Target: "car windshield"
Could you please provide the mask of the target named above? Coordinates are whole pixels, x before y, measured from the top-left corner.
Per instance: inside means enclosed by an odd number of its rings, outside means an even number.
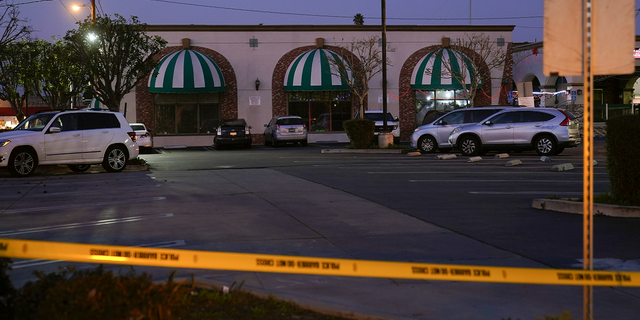
[[[43,113],[39,114],[33,115],[25,120],[17,126],[14,130],[42,131],[52,118],[56,114],[50,113]]]
[[[277,122],[278,125],[300,125],[304,124],[303,120],[299,118],[281,118],[283,119],[278,119]]]
[[[223,126],[246,126],[246,123],[244,119],[230,119],[228,120],[222,120],[220,125]]]
[[[135,131],[146,131],[146,129],[144,125],[138,124],[130,124],[131,128]]]
[[[383,121],[383,114],[381,113],[365,113],[365,118],[372,121]],[[391,113],[387,113],[387,121],[394,121],[393,117],[392,117]]]

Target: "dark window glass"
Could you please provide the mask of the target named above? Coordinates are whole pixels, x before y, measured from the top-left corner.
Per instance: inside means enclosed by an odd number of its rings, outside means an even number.
[[[297,125],[304,124],[304,122],[302,119],[298,118],[284,118],[282,119],[278,119],[277,122],[278,125]]]
[[[515,117],[516,113],[514,112],[507,112],[495,116],[489,120],[493,123],[496,124],[512,123],[515,122]]]
[[[246,126],[246,121],[243,119],[226,119],[221,121],[220,126]]]
[[[80,113],[80,126],[82,130],[87,130],[107,128],[119,128],[120,126],[118,121],[115,115],[111,114],[95,113]]]
[[[540,112],[540,115],[541,121],[548,121],[554,118],[555,118],[555,116],[551,114],[544,112]]]
[[[220,115],[219,94],[215,93],[205,93],[201,94],[154,94],[155,122],[153,130],[155,134],[159,135],[184,134],[209,134],[214,133],[220,122]]]
[[[52,127],[59,127],[63,132],[66,131],[75,131],[79,129],[78,126],[78,114],[63,114],[54,120]]]
[[[449,114],[442,118],[442,124],[445,125],[449,125],[462,124],[464,121],[464,111],[460,112],[454,112]]]
[[[470,110],[466,112],[464,123],[477,123],[497,112],[501,110],[498,109],[486,109],[482,110]]]
[[[518,122],[540,122],[541,120],[541,114],[540,112],[532,111],[521,111],[523,112],[519,112]]]
[[[319,91],[317,92],[288,92],[288,115],[300,116],[310,132],[343,131],[342,123],[347,120],[351,119],[352,94],[347,91]]]

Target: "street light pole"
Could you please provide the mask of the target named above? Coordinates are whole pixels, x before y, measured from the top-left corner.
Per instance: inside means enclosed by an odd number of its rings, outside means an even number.
[[[91,16],[92,24],[95,24],[95,0],[91,0],[90,11],[91,9]]]

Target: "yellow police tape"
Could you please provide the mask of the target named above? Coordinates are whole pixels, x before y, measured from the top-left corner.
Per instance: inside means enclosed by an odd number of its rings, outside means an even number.
[[[8,239],[0,239],[0,257],[9,257],[27,259],[61,260],[79,262],[120,264],[180,268],[191,268],[322,275],[415,279],[453,281],[563,285],[616,286],[640,287],[640,272],[596,271],[498,267],[378,261],[256,254],[233,253],[135,247],[64,243]]]

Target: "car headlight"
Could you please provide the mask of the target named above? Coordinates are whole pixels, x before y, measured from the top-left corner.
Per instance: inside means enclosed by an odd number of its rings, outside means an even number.
[[[462,128],[463,127],[458,127],[454,129],[450,134],[450,136],[451,136],[459,132]]]
[[[216,131],[217,136],[218,135],[221,135],[222,133],[221,127],[218,127]]]
[[[245,135],[250,135],[250,131],[249,127],[245,127]]]
[[[4,140],[0,140],[0,147],[3,147],[8,145],[11,141],[11,140],[6,139]]]

